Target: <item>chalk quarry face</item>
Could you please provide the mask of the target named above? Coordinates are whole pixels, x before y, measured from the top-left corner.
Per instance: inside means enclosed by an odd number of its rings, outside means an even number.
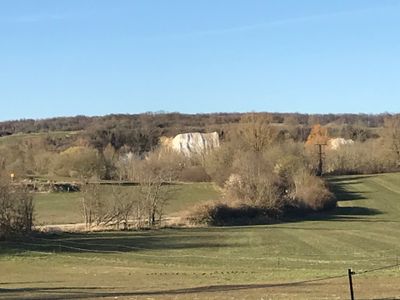
[[[350,139],[338,138],[333,138],[328,141],[328,148],[331,150],[337,150],[343,146],[346,145],[350,145],[354,144],[354,141]]]
[[[161,143],[162,145],[171,149],[177,152],[189,157],[196,154],[204,154],[215,148],[219,147],[219,136],[217,132],[205,133],[194,132],[192,133],[185,133],[176,135],[174,138],[162,138]]]

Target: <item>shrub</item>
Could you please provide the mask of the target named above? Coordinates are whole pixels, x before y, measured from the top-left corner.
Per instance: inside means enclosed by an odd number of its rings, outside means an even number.
[[[262,154],[253,152],[239,152],[233,164],[233,168],[236,179],[227,181],[225,185],[226,196],[231,199],[239,201],[249,205],[253,205],[261,207],[274,208],[279,209],[282,205],[281,197],[284,189],[281,179],[274,171],[273,165]]]
[[[371,140],[373,141],[361,142],[356,142],[352,145],[344,145],[336,150],[327,151],[326,156],[326,172],[332,174],[367,174],[387,172],[396,170],[396,164],[394,159],[389,150],[381,140]]]
[[[322,179],[312,175],[305,171],[303,171],[294,176],[293,180],[294,180],[295,189],[293,197],[292,196],[293,201],[288,203],[289,206],[296,207],[302,210],[306,210],[319,211],[328,209],[336,207],[336,200],[331,192],[330,192],[325,183]]]
[[[4,239],[15,235],[26,234],[31,231],[33,224],[33,214],[34,208],[32,196],[23,188],[15,186],[11,186],[3,182],[4,183],[0,183],[0,239]]]
[[[80,146],[75,146],[68,149],[59,154],[55,161],[54,166],[54,173],[60,176],[81,177],[87,179],[94,177],[103,177],[105,171],[105,167],[104,162],[101,157],[98,151],[92,148]]]
[[[189,223],[195,225],[227,226],[242,225],[266,224],[274,222],[280,217],[281,211],[274,208],[267,208],[238,203],[233,205],[222,202],[209,202],[197,206],[191,211],[189,213],[186,218]]]
[[[204,166],[207,173],[211,178],[215,182],[220,186],[223,186],[226,181],[229,177],[232,172],[231,167],[232,169],[232,162],[234,158],[234,150],[229,143],[227,143],[220,146],[220,148],[216,149],[205,156],[205,161]]]
[[[180,176],[179,176],[181,181],[192,182],[206,182],[210,181],[210,177],[206,172],[204,168],[200,166],[189,166],[181,171]]]

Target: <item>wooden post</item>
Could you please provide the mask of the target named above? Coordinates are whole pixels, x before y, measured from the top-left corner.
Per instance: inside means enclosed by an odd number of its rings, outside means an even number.
[[[318,168],[318,172],[317,176],[322,176],[323,171],[323,167],[322,152],[322,145],[320,144],[318,144],[318,153],[319,159]]]
[[[353,300],[355,299],[354,297],[354,293],[352,279],[352,275],[353,275],[356,273],[354,272],[350,269],[348,269],[349,284],[350,288],[350,292],[351,298],[349,299]]]
[[[324,157],[323,146],[326,146],[326,144],[316,144],[314,145],[318,146],[318,165],[316,175],[318,176],[322,176],[323,172],[323,161]]]

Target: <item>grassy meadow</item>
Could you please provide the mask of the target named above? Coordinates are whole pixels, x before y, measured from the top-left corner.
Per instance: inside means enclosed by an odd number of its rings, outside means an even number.
[[[0,138],[0,145],[8,145],[15,144],[20,142],[29,141],[33,142],[37,139],[40,139],[48,137],[55,138],[66,138],[75,135],[79,133],[79,131],[50,131],[50,132],[28,133],[18,133],[10,135],[2,136]]]
[[[347,269],[352,268],[356,273],[353,279],[356,299],[400,299],[400,266],[394,267],[400,261],[400,174],[383,174],[381,175],[332,177],[329,181],[339,201],[338,207],[330,213],[310,215],[305,219],[264,226],[165,229],[157,231],[84,233],[68,234],[39,235],[29,240],[0,243],[0,299],[94,299],[99,298],[118,299],[349,299]],[[50,194],[37,199],[38,217],[51,222],[66,219],[70,211],[66,202],[72,199],[50,199]],[[170,203],[169,214],[210,197],[216,193],[209,186],[187,185],[176,200]],[[53,202],[52,213],[44,201]]]
[[[36,210],[35,219],[37,225],[56,224],[79,223],[84,221],[81,212],[81,204],[82,194],[79,192],[72,192],[70,193],[36,193],[34,197]],[[172,191],[170,196],[170,200],[166,203],[165,212],[168,216],[173,216],[183,210],[187,209],[196,204],[206,201],[219,199],[221,195],[217,187],[211,183],[184,183],[180,184],[176,184],[172,187]],[[135,186],[126,186],[125,189],[132,189],[133,191],[139,187]],[[111,187],[105,186],[106,194],[108,189],[111,194]]]

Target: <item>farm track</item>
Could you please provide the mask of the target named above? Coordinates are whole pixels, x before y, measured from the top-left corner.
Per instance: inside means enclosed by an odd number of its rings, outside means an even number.
[[[35,226],[34,229],[40,232],[52,233],[73,232],[84,232],[93,231],[91,232],[100,231],[113,230],[118,230],[115,225],[105,225],[93,226],[88,230],[85,223],[70,223],[68,224],[61,224],[41,225]],[[162,219],[163,226],[170,226],[181,223],[181,217],[175,217],[169,216],[171,217],[166,217]],[[134,224],[136,220],[129,220],[130,224]]]

